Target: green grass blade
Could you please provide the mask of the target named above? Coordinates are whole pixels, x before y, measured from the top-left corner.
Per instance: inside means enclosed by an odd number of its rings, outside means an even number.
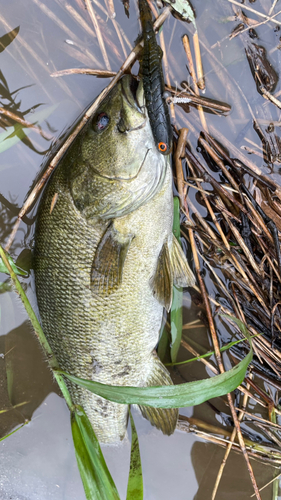
[[[72,433],[77,461],[84,488],[87,500],[120,500],[115,484],[108,469],[101,450],[99,444],[98,440],[88,419],[82,407],[78,407],[72,412],[71,421]]]
[[[30,422],[26,422],[14,430],[10,432],[10,433],[6,435],[1,438],[0,437],[0,442],[4,440],[9,437],[15,433],[19,430],[23,428],[27,423],[28,423]]]
[[[17,135],[14,135],[15,129],[14,125],[7,128],[4,132],[0,133],[0,153],[1,153],[18,143],[21,139],[30,134],[34,130],[31,128],[25,128],[20,125],[16,125]],[[50,116],[52,112],[56,109],[57,105],[53,105],[45,108],[29,115],[27,119],[34,124],[39,124]]]
[[[137,433],[131,411],[129,411],[132,434],[130,466],[129,478],[128,483],[126,500],[143,500],[143,482],[141,461],[138,438]]]
[[[198,381],[186,383],[174,386],[135,387],[123,386],[113,386],[83,379],[61,372],[70,380],[75,383],[106,399],[123,404],[136,404],[145,405],[157,408],[177,408],[198,405],[210,399],[221,396],[232,391],[241,384],[245,376],[247,368],[252,359],[252,348],[247,356],[233,368],[220,375]]]
[[[24,276],[28,276],[28,273],[15,265],[10,255],[6,253],[6,256],[11,267],[15,274]],[[0,272],[3,273],[10,274],[9,271],[4,263],[2,258],[0,256]]]
[[[180,287],[173,286],[173,297],[170,315],[171,329],[171,358],[172,362],[176,362],[178,351],[180,346],[182,335],[182,314],[183,292],[182,288]],[[174,208],[173,227],[173,231],[174,235],[181,245],[180,236],[180,206],[178,197],[174,197]]]
[[[79,469],[85,489],[87,500],[120,500],[116,487],[108,470],[97,439],[89,421],[82,407],[74,407],[63,377],[59,372],[59,367],[56,359],[51,350],[40,324],[22,287],[3,248],[0,246],[0,257],[7,269],[24,305],[39,341],[48,359],[51,368],[68,406],[71,411],[72,419],[72,431],[77,460]]]
[[[165,363],[165,366],[174,366],[187,364],[191,362],[197,361],[211,356],[215,354],[215,351],[211,351],[202,355],[186,360],[174,363]],[[245,341],[244,337],[235,341],[233,341],[226,345],[221,348],[220,347],[220,352],[223,352],[230,349],[231,347]],[[260,334],[251,335],[250,337],[251,339],[263,335],[263,333],[258,333]]]

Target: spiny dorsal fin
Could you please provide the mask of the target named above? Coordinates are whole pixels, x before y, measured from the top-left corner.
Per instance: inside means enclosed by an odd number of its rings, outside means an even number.
[[[161,430],[164,434],[169,435],[173,433],[176,427],[178,416],[178,409],[168,409],[154,408],[140,405],[139,407],[141,411],[143,416],[151,422],[151,424]],[[153,362],[152,369],[148,378],[145,384],[145,386],[173,385],[171,378],[169,373],[159,359],[157,355],[153,355]]]
[[[185,255],[179,243],[174,235],[173,236],[172,243],[169,249],[171,265],[173,277],[173,283],[177,286],[183,287],[192,286],[195,284],[195,278],[193,273],[190,268]]]
[[[153,293],[155,297],[166,309],[168,311],[170,310],[172,301],[172,288],[173,284],[171,263],[170,258],[169,251],[166,243],[164,243],[159,255],[157,265],[156,271],[151,283]]]
[[[91,274],[91,287],[94,292],[100,294],[98,295],[107,296],[116,290],[121,285],[123,268],[126,257],[133,235],[131,234],[124,235],[115,229],[113,224],[110,224],[103,236],[97,248],[94,259]]]

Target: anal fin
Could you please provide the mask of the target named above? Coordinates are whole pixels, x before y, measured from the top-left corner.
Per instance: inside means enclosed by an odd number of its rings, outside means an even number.
[[[163,434],[170,435],[174,432],[177,423],[178,417],[178,409],[168,409],[154,408],[146,406],[139,405],[142,414],[145,418],[149,420],[152,425],[161,430]],[[169,373],[156,354],[153,357],[153,365],[151,373],[148,378],[146,382],[146,386],[173,385],[173,383]]]
[[[185,255],[178,241],[174,235],[173,236],[172,243],[169,249],[171,265],[173,277],[173,281],[174,285],[182,287],[193,286],[195,283],[195,278],[193,273],[190,268]]]
[[[91,289],[96,293],[103,296],[107,296],[118,289],[122,281],[123,268],[126,257],[133,235],[131,234],[124,235],[114,228],[114,224],[110,224],[103,236],[97,248],[94,259],[91,272]]]
[[[153,293],[155,297],[166,309],[168,311],[170,310],[172,301],[172,287],[173,285],[172,270],[169,251],[167,244],[168,243],[164,243],[160,252],[158,259],[156,271],[154,276],[151,282]]]

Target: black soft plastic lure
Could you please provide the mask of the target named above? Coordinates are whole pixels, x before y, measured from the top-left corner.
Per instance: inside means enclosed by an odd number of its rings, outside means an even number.
[[[172,145],[172,132],[168,107],[164,96],[165,88],[161,61],[162,57],[162,49],[157,45],[156,36],[153,28],[152,15],[146,0],[139,0],[140,17],[143,34],[144,46],[142,55],[141,68],[144,92],[148,114],[156,146],[159,152],[165,155],[170,153]]]

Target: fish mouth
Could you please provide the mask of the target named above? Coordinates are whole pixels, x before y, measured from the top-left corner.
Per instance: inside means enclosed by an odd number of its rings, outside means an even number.
[[[148,155],[150,151],[150,148],[147,148],[142,161],[137,171],[134,175],[130,177],[116,176],[113,177],[108,175],[102,174],[91,165],[91,169],[98,177],[110,180],[125,181],[132,181],[136,179],[140,173],[146,161]]]
[[[122,89],[122,93],[126,100],[132,107],[136,109],[141,113],[143,113],[143,108],[145,104],[144,99],[144,94],[143,89],[142,80],[137,80],[137,78],[132,75],[125,75],[121,81]]]

